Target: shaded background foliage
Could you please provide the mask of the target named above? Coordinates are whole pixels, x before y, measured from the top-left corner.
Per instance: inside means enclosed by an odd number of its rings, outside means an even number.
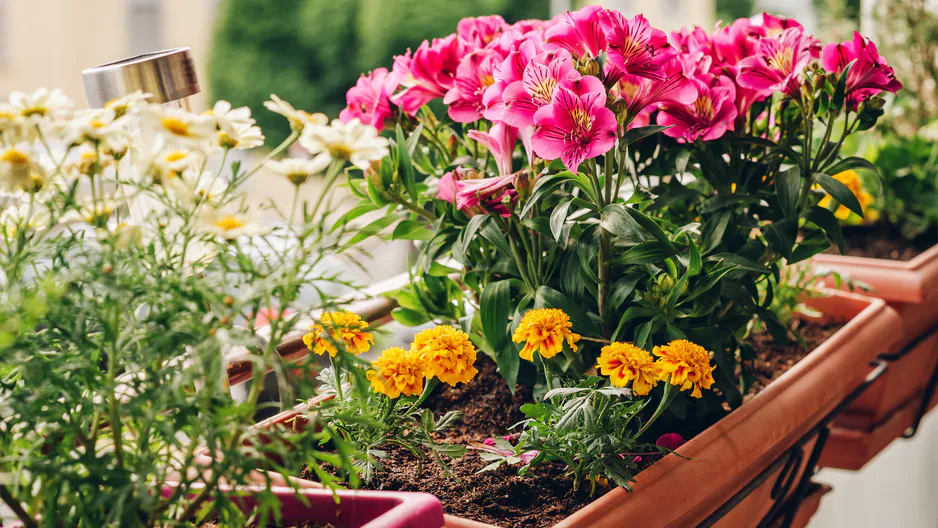
[[[344,105],[345,93],[361,73],[383,66],[391,68],[393,56],[409,48],[414,49],[424,40],[453,33],[460,18],[499,13],[509,22],[530,18],[548,18],[550,0],[428,0],[417,3],[409,0],[228,0],[221,4],[208,72],[210,99],[227,99],[237,106],[248,105],[267,134],[269,143],[276,144],[289,134],[288,126],[282,118],[261,110],[263,101],[273,92],[300,108],[311,109],[335,116]]]

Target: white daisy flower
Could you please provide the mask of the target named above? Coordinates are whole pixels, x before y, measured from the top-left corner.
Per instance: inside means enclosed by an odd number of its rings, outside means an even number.
[[[35,140],[37,135],[34,125],[26,118],[20,115],[18,111],[12,105],[5,103],[0,103],[0,144],[10,144]]]
[[[8,191],[21,190],[31,192],[41,189],[46,180],[45,174],[31,145],[26,143],[21,143],[6,148],[0,152],[0,189]]]
[[[230,102],[223,100],[219,100],[214,105],[212,109],[203,112],[203,115],[209,116],[215,119],[218,129],[225,130],[229,129],[235,126],[250,126],[255,124],[255,120],[251,116],[250,108],[245,106],[237,108],[233,108]]]
[[[145,105],[147,100],[152,94],[144,93],[140,90],[131,93],[110,101],[105,104],[105,109],[113,110],[118,118],[122,117],[127,114],[131,113]]]
[[[276,94],[270,94],[271,100],[264,103],[265,107],[272,112],[279,114],[287,118],[293,131],[301,131],[308,125],[324,125],[328,123],[328,117],[324,114],[320,113],[312,114],[295,108],[288,102],[281,99]]]
[[[228,183],[220,178],[216,178],[214,171],[206,171],[201,174],[194,170],[189,170],[167,181],[167,186],[181,200],[193,203],[205,202],[211,204],[216,203],[228,190]]]
[[[216,129],[214,118],[207,116],[199,116],[180,109],[158,105],[148,105],[140,110],[141,126],[166,139],[168,143],[188,146],[194,148],[202,148],[205,144],[213,142]]]
[[[59,118],[64,117],[72,106],[70,99],[64,95],[60,89],[50,90],[42,87],[29,94],[17,91],[10,95],[10,104],[19,115],[34,121],[45,118]]]
[[[34,230],[41,230],[46,228],[50,225],[51,217],[49,211],[46,207],[34,205],[31,208],[28,203],[23,202],[12,205],[0,212],[0,235],[10,239],[15,237],[18,229],[26,228]]]
[[[200,220],[200,228],[202,232],[213,234],[228,240],[232,240],[239,237],[259,235],[268,232],[269,228],[260,223],[256,215],[250,212],[227,212],[209,207],[204,210]]]
[[[321,154],[311,159],[289,158],[277,161],[269,161],[264,165],[271,171],[286,178],[295,186],[299,186],[306,182],[313,175],[322,172],[331,164],[331,156]]]
[[[111,109],[87,109],[76,112],[74,117],[67,124],[67,130],[65,134],[66,143],[77,144],[81,142],[102,143],[127,135],[126,125],[127,121],[124,117],[118,117],[115,111]]]
[[[233,123],[218,130],[217,135],[217,144],[223,148],[243,150],[248,150],[263,145],[265,138],[260,128],[251,124],[237,124]]]
[[[333,158],[347,159],[354,165],[363,170],[369,168],[372,161],[378,161],[389,155],[388,140],[378,135],[378,131],[373,126],[362,124],[356,117],[345,124],[337,119],[332,121],[331,126],[317,125],[305,127],[299,141],[302,146],[314,156],[327,151]]]

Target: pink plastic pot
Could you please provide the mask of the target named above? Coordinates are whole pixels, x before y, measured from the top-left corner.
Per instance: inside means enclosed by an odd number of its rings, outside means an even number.
[[[822,458],[822,466],[844,469],[856,469],[861,467],[902,433],[892,418],[923,390],[938,361],[938,336],[933,336],[917,345],[900,359],[890,363],[889,370],[837,419],[831,439]],[[896,353],[938,323],[938,245],[907,262],[833,255],[819,255],[813,258],[814,267],[832,270],[852,279],[865,283],[873,288],[867,295],[885,299],[901,318],[903,338],[889,352]],[[896,433],[890,438],[886,437],[889,430]],[[891,420],[893,427],[886,426]]]
[[[308,522],[327,523],[339,528],[439,528],[444,526],[442,507],[439,500],[432,495],[425,493],[387,492],[377,491],[337,491],[335,495],[331,490],[317,489],[295,489],[287,487],[271,487],[270,490],[280,503],[280,512],[283,524]],[[232,499],[245,514],[257,508],[259,493],[268,491],[266,487],[250,486],[230,491]],[[163,488],[164,497],[170,495],[174,489],[171,484]]]

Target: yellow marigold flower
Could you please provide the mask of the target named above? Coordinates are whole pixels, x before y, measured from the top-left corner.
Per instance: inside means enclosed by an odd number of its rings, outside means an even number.
[[[633,381],[632,390],[636,395],[645,396],[658,383],[659,369],[650,353],[629,343],[614,342],[609,345],[602,347],[597,366],[602,375],[609,377],[612,384],[617,387],[624,387],[629,381]]]
[[[425,373],[427,378],[437,377],[440,381],[455,386],[458,382],[467,383],[475,377],[478,371],[474,366],[477,357],[477,353],[467,334],[454,327],[446,325],[441,325],[423,331],[416,335],[411,347],[412,351],[420,356],[424,362]]]
[[[424,365],[422,358],[414,352],[398,347],[393,347],[384,351],[377,361],[372,362],[374,369],[365,373],[375,392],[383,394],[393,399],[402,395],[409,396],[418,395],[423,391]]]
[[[320,355],[328,352],[333,358],[337,353],[336,342],[343,342],[347,351],[356,354],[367,352],[374,343],[373,333],[363,331],[367,328],[368,323],[360,318],[357,314],[346,311],[324,313],[321,317],[321,324],[314,324],[308,328],[313,331],[303,336],[303,341],[310,350]]]
[[[872,195],[863,189],[861,180],[858,174],[853,170],[847,170],[834,175],[833,178],[844,184],[857,198],[862,210],[865,216],[867,207],[872,203],[873,199]],[[847,220],[852,212],[842,204],[838,204],[838,207],[834,213],[835,217],[841,220]],[[826,208],[829,206],[833,199],[830,195],[825,195],[819,203],[819,207]]]
[[[580,335],[573,333],[570,329],[572,325],[567,314],[560,309],[552,308],[532,309],[525,313],[520,324],[514,333],[512,338],[515,343],[526,343],[524,347],[520,352],[520,357],[529,361],[533,361],[533,353],[537,350],[544,359],[548,359],[558,354],[562,351],[564,339],[573,351],[577,351],[576,342],[580,339]]]
[[[702,397],[701,389],[709,389],[715,381],[712,374],[715,367],[710,365],[710,356],[708,351],[699,345],[686,340],[675,340],[664,346],[653,348],[653,354],[660,357],[657,363],[660,380],[670,380],[671,384],[680,386],[681,391],[693,388],[692,397],[698,398]]]

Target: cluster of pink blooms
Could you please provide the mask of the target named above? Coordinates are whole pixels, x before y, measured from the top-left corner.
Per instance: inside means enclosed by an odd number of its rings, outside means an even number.
[[[763,14],[761,24],[743,18],[709,33],[698,27],[668,34],[652,27],[641,14],[628,18],[615,11],[592,6],[545,21],[524,21],[509,25],[499,16],[463,19],[454,35],[424,43],[415,51],[396,57],[392,71],[380,68],[361,78],[347,94],[348,107],[341,113],[341,120],[359,119],[380,129],[399,112],[412,116],[426,103],[441,97],[451,119],[460,123],[489,122],[488,132],[473,131],[468,136],[486,146],[498,162],[498,177],[477,179],[475,171],[453,171],[440,182],[440,196],[467,211],[483,203],[490,210],[514,196],[512,158],[516,141],[521,140],[529,159],[559,160],[574,173],[583,161],[609,152],[625,128],[647,125],[654,116],[658,124],[671,126],[664,133],[683,142],[716,140],[742,122],[752,104],[778,92],[798,97],[806,67],[818,58],[825,71],[841,72],[852,62],[846,85],[847,105],[853,110],[863,100],[882,91],[896,92],[901,86],[873,43],[856,33],[851,41],[823,46],[795,21]],[[594,58],[605,56],[603,68]]]

